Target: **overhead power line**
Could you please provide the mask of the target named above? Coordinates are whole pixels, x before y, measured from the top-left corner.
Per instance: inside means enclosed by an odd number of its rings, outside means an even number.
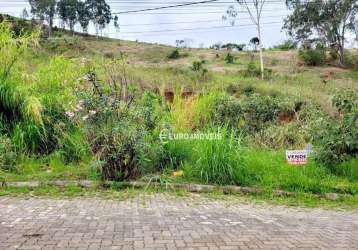
[[[256,26],[253,24],[242,24],[240,25],[231,25],[213,26],[209,27],[193,28],[175,29],[156,30],[141,31],[125,32],[119,32],[119,34],[133,34],[148,33],[152,33],[171,32],[184,31],[203,30],[209,30],[225,28],[245,27],[248,26],[248,27],[252,26]],[[278,24],[283,22],[268,22],[266,23],[262,23],[263,25],[270,24]]]
[[[147,26],[166,25],[187,24],[205,23],[222,22],[224,21],[221,19],[211,19],[209,20],[198,20],[188,21],[170,22],[151,23],[138,23],[124,24],[120,24],[120,27],[124,27],[141,26]],[[282,18],[287,16],[285,15],[276,15],[272,16],[265,16],[265,18]],[[237,21],[244,20],[251,20],[251,18],[238,18]]]
[[[110,32],[105,34],[108,35],[119,35],[120,37],[127,38],[134,37],[132,36],[139,37],[151,37],[166,36],[181,35],[185,35],[195,33],[193,34],[219,32],[221,31],[217,29],[209,29],[207,30],[201,30],[185,31],[181,31],[169,32],[164,32],[166,31],[160,32],[150,33],[132,34],[122,33],[118,33]],[[281,23],[268,23],[262,26],[266,27],[276,27],[281,26]],[[236,28],[237,30],[249,28],[254,27],[251,25],[247,25],[243,26],[231,26],[231,28]],[[224,28],[219,28],[222,29],[226,29]],[[230,26],[226,27],[229,28],[229,27]]]
[[[186,3],[174,5],[164,6],[152,8],[143,9],[139,10],[126,11],[122,12],[112,13],[113,14],[120,14],[135,13],[147,11],[159,10],[164,9],[174,8],[188,6],[200,4],[210,3],[214,2],[218,2],[220,0],[206,0],[208,1],[204,1],[196,2]]]

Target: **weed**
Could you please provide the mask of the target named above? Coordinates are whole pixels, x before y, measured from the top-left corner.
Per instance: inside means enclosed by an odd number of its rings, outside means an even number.
[[[0,138],[0,170],[12,171],[16,169],[16,164],[17,156],[15,150],[15,148],[10,139],[10,138],[1,135]]]
[[[235,58],[232,54],[228,53],[225,57],[224,59],[227,64],[233,64],[235,60]]]

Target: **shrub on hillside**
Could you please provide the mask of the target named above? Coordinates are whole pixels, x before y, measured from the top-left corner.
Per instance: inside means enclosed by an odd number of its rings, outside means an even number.
[[[255,94],[243,100],[242,106],[245,118],[245,127],[250,131],[257,131],[261,129],[266,122],[271,122],[276,120],[280,111],[280,105],[278,99],[273,97],[267,96],[263,96]]]
[[[97,155],[100,161],[102,162],[100,172],[103,179],[106,180],[120,181],[137,178],[140,174],[140,167],[139,165],[141,154],[145,146],[145,136],[147,132],[140,111],[133,106],[127,107],[125,103],[118,103],[119,106],[113,106],[103,102],[99,99],[89,101],[87,98],[86,103],[90,104],[85,109],[90,111],[86,121],[87,135],[93,153]],[[97,105],[91,106],[91,102]]]
[[[333,96],[332,101],[333,106],[337,108],[339,112],[344,113],[349,113],[354,112],[357,108],[358,110],[358,92],[354,89],[343,89],[338,92]]]
[[[180,58],[180,54],[179,49],[177,49],[177,48],[173,50],[168,56],[169,59],[178,59]]]
[[[243,76],[246,77],[261,77],[261,71],[259,67],[258,68],[254,62],[250,62],[247,67],[247,69],[243,71]],[[273,73],[272,69],[265,68],[264,71],[264,78],[266,79],[270,79],[272,77]]]
[[[228,126],[231,128],[238,128],[240,120],[243,119],[243,113],[240,101],[236,98],[224,95],[218,98],[214,101],[212,114],[214,124],[220,126]]]
[[[225,57],[224,59],[227,64],[233,64],[235,60],[235,57],[230,53],[228,53]]]
[[[299,111],[302,107],[303,103],[294,99],[285,98],[277,96],[271,96],[252,93],[251,87],[248,89],[244,88],[244,90],[239,90],[248,92],[246,96],[240,99],[226,95],[218,95],[212,100],[212,104],[208,106],[211,110],[211,114],[210,116],[214,125],[219,126],[229,126],[230,128],[241,129],[252,134],[270,125],[282,120],[282,122],[290,122],[296,118],[295,113]]]
[[[140,125],[139,121],[136,121],[136,117],[131,117],[130,113],[120,113],[121,119],[107,119],[107,121],[100,126],[89,127],[97,130],[90,138],[92,146],[93,152],[99,155],[100,160],[104,162],[101,171],[103,179],[108,180],[119,181],[133,179],[140,175],[139,162],[139,156],[144,146],[144,138],[145,130]]]
[[[247,96],[249,96],[255,93],[256,89],[254,86],[250,85],[247,85],[249,86],[245,86],[242,90],[242,93],[246,95]]]
[[[299,52],[299,57],[306,65],[311,66],[316,66],[323,65],[326,61],[326,51],[324,47],[322,46],[317,46],[316,48],[312,48],[300,49]]]
[[[315,157],[317,161],[322,163],[324,166],[333,167],[333,168],[338,164],[343,162],[349,160],[358,155],[358,112],[356,111],[355,113],[347,114],[339,121],[328,117],[324,119],[317,121],[314,127],[312,133],[314,141],[317,146]]]
[[[108,86],[108,92],[102,92],[103,86],[93,77],[92,82],[97,90],[97,94],[83,93],[81,94],[84,99],[84,108],[81,114],[85,120],[85,124],[87,132],[87,136],[93,153],[97,155],[100,161],[102,162],[100,172],[103,179],[107,180],[120,181],[134,179],[138,177],[143,173],[157,170],[162,166],[163,154],[162,146],[158,142],[159,136],[154,133],[159,117],[156,109],[159,101],[155,94],[145,94],[142,100],[134,97],[128,86],[122,84],[120,93],[117,92],[117,88]]]
[[[243,94],[246,96],[249,96],[255,93],[257,90],[254,86],[250,85],[247,85],[243,86],[239,84],[231,84],[226,87],[226,91],[227,93],[232,95]]]
[[[211,75],[207,73],[209,73],[208,69],[205,68],[204,65],[207,62],[204,60],[200,60],[202,61],[194,61],[192,64],[191,70],[195,72],[196,73],[196,77],[194,78],[197,78],[202,81],[208,81],[211,76]]]
[[[205,60],[200,60],[202,61],[194,61],[192,64],[191,70],[192,68],[192,70],[197,72],[200,71],[204,70],[204,68]]]
[[[335,95],[333,99],[333,105],[339,110],[340,114],[339,120],[328,116],[322,116],[313,123],[312,128],[312,137],[317,146],[316,154],[315,155],[316,159],[324,165],[333,168],[338,164],[358,156],[358,103],[356,98],[356,94],[354,90],[345,90]]]
[[[239,93],[241,89],[241,88],[240,84],[234,83],[229,84],[226,88],[226,92],[231,95],[234,95]]]
[[[344,53],[344,62],[345,66],[354,70],[358,70],[358,53],[357,51],[353,51],[345,50]]]

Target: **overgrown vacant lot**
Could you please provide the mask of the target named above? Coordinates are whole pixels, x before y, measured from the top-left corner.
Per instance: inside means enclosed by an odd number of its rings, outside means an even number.
[[[320,66],[306,66],[296,50],[286,51],[264,51],[265,71],[265,80],[259,80],[260,73],[257,66],[258,55],[253,52],[232,52],[209,49],[178,49],[166,46],[64,34],[58,31],[54,38],[47,40],[39,39],[40,34],[34,31],[28,34],[16,36],[7,23],[0,23],[0,108],[0,177],[2,181],[28,180],[71,179],[113,180],[118,181],[140,179],[167,182],[188,182],[261,187],[268,190],[279,189],[298,192],[321,193],[334,192],[353,195],[353,200],[358,194],[358,73],[356,69],[357,51],[348,51],[353,66],[349,68],[339,68],[328,62]],[[313,151],[306,166],[294,166],[286,164],[285,149],[304,149],[308,143],[313,144]],[[163,131],[173,133],[211,133],[220,135],[220,140],[160,140]],[[177,171],[179,176],[173,177],[173,171]],[[228,53],[234,58],[231,62],[228,58]]]

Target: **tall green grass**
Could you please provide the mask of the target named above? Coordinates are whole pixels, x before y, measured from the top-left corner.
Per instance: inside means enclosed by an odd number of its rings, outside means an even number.
[[[206,183],[225,184],[236,184],[237,180],[235,176],[236,169],[242,164],[242,160],[240,140],[235,136],[234,132],[230,131],[225,128],[212,131],[220,134],[222,138],[217,140],[199,140],[194,142],[193,154],[192,159],[193,174]]]
[[[268,190],[278,189],[295,192],[307,192],[317,194],[331,192],[354,194],[358,194],[358,185],[354,167],[356,160],[342,165],[341,171],[340,175],[335,175],[325,168],[319,165],[310,159],[307,165],[301,166],[289,165],[286,161],[284,151],[275,151],[245,147],[233,132],[225,129],[221,129],[222,140],[196,140],[170,141],[166,147],[169,153],[176,162],[176,166],[184,170],[184,178],[190,181],[195,181],[208,184],[229,185],[231,184],[243,186],[258,187]]]

